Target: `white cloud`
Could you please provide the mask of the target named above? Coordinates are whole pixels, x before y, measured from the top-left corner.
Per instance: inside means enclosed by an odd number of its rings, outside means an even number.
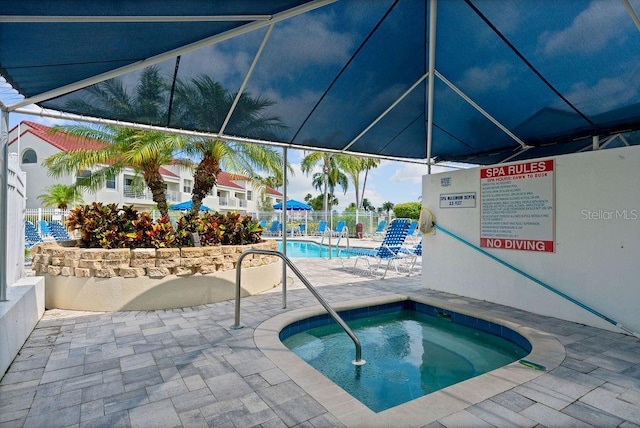
[[[593,85],[590,86],[582,82],[575,84],[567,95],[567,98],[576,106],[591,115],[612,110],[618,107],[626,105],[632,100],[637,98],[640,91],[640,84],[636,71],[635,75],[628,75],[616,77],[606,77],[601,79]],[[599,100],[598,103],[593,103],[593,100]]]
[[[579,52],[587,54],[597,52],[603,49],[610,49],[613,41],[624,39],[624,34],[628,31],[628,27],[632,22],[621,2],[606,0],[595,0],[582,12],[577,16],[569,27],[561,31],[555,32],[545,32],[540,37],[539,43],[543,52],[549,55],[560,55]]]
[[[427,169],[426,165],[415,164],[411,163],[405,164],[399,164],[392,175],[389,177],[389,181],[393,183],[413,183],[419,185],[422,181],[422,176],[427,174]]]
[[[492,92],[496,90],[507,90],[512,80],[513,68],[509,63],[493,63],[484,68],[476,67],[472,67],[464,72],[461,80],[460,87],[467,91],[475,93],[481,93]]]

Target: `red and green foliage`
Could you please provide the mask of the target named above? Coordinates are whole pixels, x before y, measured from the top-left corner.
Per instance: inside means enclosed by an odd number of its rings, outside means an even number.
[[[262,230],[257,222],[249,216],[243,216],[237,213],[217,214],[204,213],[198,216],[189,213],[179,219],[175,228],[168,217],[162,217],[154,221],[146,211],[140,213],[131,206],[119,207],[115,204],[94,203],[73,209],[66,222],[68,230],[77,230],[80,236],[79,243],[82,248],[163,248],[193,246],[193,234],[197,232],[201,246],[222,245],[240,245],[260,242]]]

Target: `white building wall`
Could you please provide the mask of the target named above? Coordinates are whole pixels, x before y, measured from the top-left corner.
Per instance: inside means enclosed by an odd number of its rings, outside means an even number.
[[[546,253],[483,248],[488,252],[636,332],[640,331],[640,318],[638,310],[640,299],[639,263],[640,239],[640,146],[555,157],[555,217],[556,253]],[[549,316],[618,331],[613,325],[545,289],[539,285],[438,230],[424,236],[423,283],[425,287],[502,304]],[[480,229],[480,169],[476,168],[423,176],[423,205],[434,213],[437,224],[479,247]],[[475,208],[439,208],[440,193],[476,192],[478,200]],[[450,178],[448,187],[442,187],[441,178]]]

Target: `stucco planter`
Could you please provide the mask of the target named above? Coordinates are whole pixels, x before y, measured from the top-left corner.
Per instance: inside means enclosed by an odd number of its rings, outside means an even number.
[[[45,304],[47,309],[55,308],[94,311],[147,310],[187,307],[233,299],[235,295],[235,280],[237,260],[240,254],[248,248],[276,249],[276,241],[267,241],[258,244],[239,246],[224,246],[159,249],[89,249],[61,246],[54,242],[39,244],[32,248],[33,261],[32,268],[36,274],[45,277]],[[273,288],[281,282],[282,269],[277,256],[251,255],[244,258],[241,289],[243,297]]]

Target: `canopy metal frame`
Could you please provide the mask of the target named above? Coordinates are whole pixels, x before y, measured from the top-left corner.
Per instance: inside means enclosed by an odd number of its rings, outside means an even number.
[[[0,15],[0,22],[57,22],[61,23],[88,22],[210,22],[243,21],[247,23],[233,29],[133,63],[125,66],[34,95],[6,105],[0,101],[1,138],[0,143],[0,168],[4,173],[0,180],[0,218],[6,218],[7,211],[6,174],[8,166],[8,116],[10,112],[91,123],[107,124],[145,130],[163,131],[177,134],[276,146],[286,149],[314,150],[336,153],[346,152],[427,78],[426,109],[426,159],[420,160],[373,154],[357,154],[365,156],[427,165],[430,174],[432,164],[436,163],[432,156],[433,137],[434,83],[436,77],[517,143],[521,149],[501,162],[515,158],[532,148],[492,116],[437,70],[435,51],[436,44],[437,0],[430,0],[430,17],[428,25],[429,36],[427,73],[422,76],[371,123],[341,149],[305,146],[282,142],[237,137],[226,134],[225,130],[241,96],[266,45],[275,24],[333,3],[338,0],[315,0],[271,15],[260,14],[191,16],[187,15],[163,16],[45,16]],[[221,128],[217,133],[209,133],[183,130],[67,114],[44,109],[32,110],[24,107],[36,104],[145,68],[265,27],[269,27],[255,56]],[[6,260],[0,260],[0,300],[6,299]],[[628,0],[620,0],[639,31],[640,19]],[[596,150],[606,148],[615,138],[610,138],[603,144],[594,138],[593,144],[580,150]],[[6,228],[0,225],[0,245],[7,245]],[[624,144],[628,145],[627,141],[620,135]]]

